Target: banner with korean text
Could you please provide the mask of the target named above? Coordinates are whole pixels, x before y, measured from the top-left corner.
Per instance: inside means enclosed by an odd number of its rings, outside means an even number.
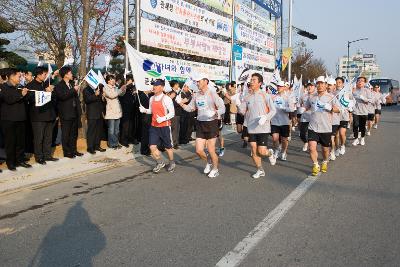
[[[226,13],[232,15],[233,10],[232,6],[233,4],[233,0],[198,0],[210,6]]]
[[[260,30],[273,36],[275,35],[275,25],[274,21],[268,19],[268,18],[261,16],[258,14],[248,6],[245,4],[243,0],[235,0],[235,17],[239,18],[239,19],[248,24],[253,26],[255,30]]]
[[[181,0],[160,0],[156,1],[152,0],[141,0],[141,9],[146,12],[171,20],[206,31],[222,35],[230,38],[231,34],[232,20],[230,19],[196,6],[185,1]]]
[[[234,39],[238,41],[251,44],[261,48],[267,49],[271,54],[273,54],[275,49],[275,42],[274,38],[271,37],[258,31],[252,29],[239,22],[235,22],[234,27]]]
[[[231,47],[230,43],[221,41],[185,31],[162,24],[143,18],[141,20],[141,44],[152,47],[178,52],[199,56],[228,61],[230,60]]]

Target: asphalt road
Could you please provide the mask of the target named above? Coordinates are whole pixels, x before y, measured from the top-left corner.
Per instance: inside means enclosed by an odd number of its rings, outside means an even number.
[[[308,177],[311,167],[308,155],[301,151],[301,145],[296,137],[291,144],[287,160],[271,167],[266,160],[264,165],[268,175],[262,179],[253,180],[250,175],[254,170],[247,150],[241,148],[241,143],[236,135],[230,135],[225,156],[221,160],[221,176],[211,181],[202,174],[203,163],[191,155],[180,159],[176,172],[153,175],[150,171],[150,159],[112,170],[48,186],[39,187],[9,195],[0,196],[0,266],[214,266],[241,241],[294,190]],[[240,261],[241,266],[400,266],[400,138],[400,107],[390,107],[385,110],[380,127],[368,138],[366,147],[348,148],[346,155],[329,164],[329,173],[320,176],[296,203],[281,216],[271,228]]]

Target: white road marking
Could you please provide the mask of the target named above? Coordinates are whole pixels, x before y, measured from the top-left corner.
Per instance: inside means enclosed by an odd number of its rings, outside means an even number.
[[[231,267],[238,266],[249,254],[257,245],[261,241],[262,241],[273,228],[284,216],[296,203],[309,189],[313,184],[321,176],[319,175],[315,176],[309,176],[298,186],[273,210],[240,242],[236,246],[233,250],[229,252],[223,257],[220,260],[215,266],[222,267]]]

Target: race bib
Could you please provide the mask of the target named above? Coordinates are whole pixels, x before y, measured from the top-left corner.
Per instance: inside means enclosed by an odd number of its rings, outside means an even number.
[[[206,109],[206,105],[207,107],[206,101],[202,99],[198,99],[196,102],[196,103],[198,110],[202,110]]]
[[[326,111],[324,109],[325,104],[321,102],[318,99],[314,104],[314,111],[317,112],[322,112]]]

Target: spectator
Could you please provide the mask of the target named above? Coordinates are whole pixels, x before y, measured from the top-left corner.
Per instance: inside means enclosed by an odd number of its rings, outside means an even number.
[[[62,67],[59,72],[62,79],[55,87],[55,91],[57,99],[57,106],[61,123],[62,145],[64,156],[70,158],[74,158],[77,156],[82,156],[83,154],[77,151],[78,128],[81,127],[81,114],[82,112],[79,97],[79,86],[75,85],[74,87],[71,82],[73,79],[72,69],[69,67]]]
[[[108,130],[108,145],[110,148],[117,149],[121,148],[121,145],[119,143],[119,134],[120,120],[122,116],[122,111],[120,103],[118,98],[124,91],[117,88],[116,85],[115,75],[107,75],[105,80],[107,84],[104,88],[104,96],[107,102],[106,107],[106,113],[105,118],[107,122]]]
[[[173,79],[170,83],[172,90],[168,95],[170,96],[173,101],[175,113],[175,115],[171,120],[172,139],[173,143],[173,148],[178,150],[179,146],[179,142],[180,126],[180,121],[183,109],[182,109],[180,105],[175,102],[176,98],[181,92],[180,87],[178,81],[174,80]]]
[[[135,122],[134,118],[135,114],[135,109],[137,98],[135,97],[136,93],[136,88],[133,82],[133,75],[126,75],[126,85],[123,86],[123,89],[119,98],[122,108],[121,129],[120,142],[122,146],[128,147],[130,143],[133,143],[135,138],[134,134],[135,130]]]
[[[14,172],[18,166],[28,168],[32,167],[25,160],[24,154],[25,140],[25,126],[26,114],[25,103],[28,92],[28,88],[18,89],[17,87],[20,82],[20,72],[15,69],[10,69],[7,73],[7,83],[2,84],[1,97],[2,98],[1,113],[2,128],[5,140],[6,162],[8,169]]]
[[[195,119],[197,111],[192,112],[188,112],[182,109],[181,117],[180,136],[179,143],[182,144],[186,144],[193,140],[191,137],[193,130],[194,132]],[[181,97],[182,99],[186,99],[189,104],[192,99],[192,93],[187,85],[184,85],[181,92]]]
[[[87,131],[86,137],[87,145],[87,151],[91,154],[95,154],[96,151],[103,152],[107,151],[103,148],[101,148],[101,136],[103,129],[103,116],[104,106],[103,104],[104,100],[102,96],[103,94],[103,87],[104,87],[101,83],[95,90],[90,87],[86,87],[83,91],[83,98],[86,105]]]
[[[47,68],[41,67],[37,67],[35,70],[35,79],[26,85],[29,90],[52,92],[52,100],[43,106],[36,107],[35,102],[35,91],[30,91],[28,95],[29,99],[29,117],[31,121],[33,133],[33,142],[35,159],[37,163],[44,165],[48,161],[56,161],[59,159],[52,157],[52,134],[56,118],[55,101],[55,93],[53,92],[54,86],[45,83],[48,73]]]

